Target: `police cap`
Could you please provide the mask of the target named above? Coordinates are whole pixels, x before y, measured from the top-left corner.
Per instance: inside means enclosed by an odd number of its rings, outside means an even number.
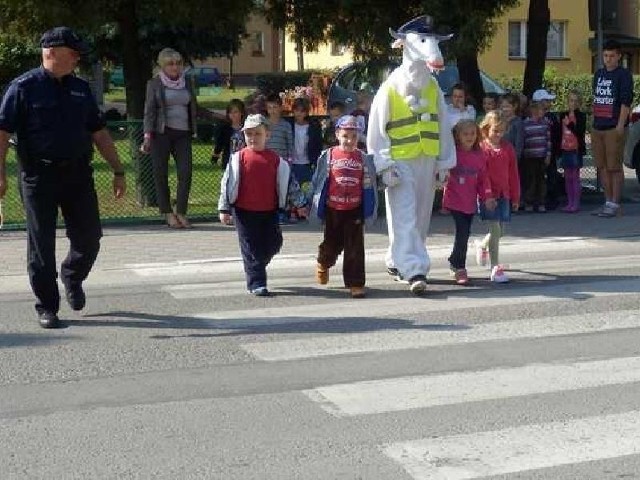
[[[71,28],[63,26],[59,26],[45,32],[41,38],[40,43],[40,48],[67,47],[76,51],[82,55],[89,53],[90,49],[88,45],[83,41],[80,38]]]

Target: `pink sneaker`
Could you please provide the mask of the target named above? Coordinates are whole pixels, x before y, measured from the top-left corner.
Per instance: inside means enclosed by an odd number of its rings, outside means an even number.
[[[490,278],[491,281],[497,283],[509,283],[509,278],[504,271],[504,267],[501,265],[497,265],[492,268]]]
[[[469,282],[468,273],[467,275],[467,270],[463,268],[464,269],[460,269],[456,270],[454,275],[456,284],[461,285],[467,285]]]

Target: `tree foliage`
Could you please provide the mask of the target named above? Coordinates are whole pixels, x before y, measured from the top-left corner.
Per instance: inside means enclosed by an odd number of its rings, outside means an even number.
[[[226,55],[237,48],[248,15],[254,7],[254,0],[185,0],[178,3],[172,0],[96,0],[80,2],[76,0],[0,0],[0,33],[10,34],[34,44],[43,31],[57,25],[67,25],[75,28],[82,34],[93,39],[98,57],[122,62],[127,92],[127,112],[131,118],[141,118],[145,91],[145,83],[151,75],[155,55],[162,47],[171,46],[181,51],[188,58],[200,58],[213,54]]]
[[[8,82],[20,74],[38,65],[39,63],[39,50],[37,45],[32,42],[26,42],[16,35],[0,34],[0,87]]]
[[[396,29],[415,16],[430,14],[442,30],[448,29],[456,35],[451,41],[443,43],[444,54],[451,60],[457,60],[461,77],[470,88],[471,95],[479,103],[483,93],[478,66],[478,54],[489,45],[496,28],[495,19],[507,10],[519,4],[520,0],[396,0],[392,2],[384,0],[285,0],[274,0],[267,2],[265,13],[272,24],[278,28],[284,28],[293,36],[300,52],[302,46],[311,50],[321,42],[328,40],[351,47],[356,60],[373,61],[386,61],[400,52],[391,50],[389,27]],[[304,67],[299,58],[299,68]]]
[[[326,28],[334,20],[335,14],[334,5],[339,2],[332,0],[270,0],[259,10],[274,27],[285,31],[295,43],[298,56],[298,70],[304,70],[303,50],[314,51],[326,38]]]

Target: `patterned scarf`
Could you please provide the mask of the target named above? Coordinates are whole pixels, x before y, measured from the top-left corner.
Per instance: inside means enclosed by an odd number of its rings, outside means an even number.
[[[182,72],[179,77],[174,80],[169,77],[161,70],[159,73],[159,77],[164,87],[172,89],[185,89],[185,76]]]

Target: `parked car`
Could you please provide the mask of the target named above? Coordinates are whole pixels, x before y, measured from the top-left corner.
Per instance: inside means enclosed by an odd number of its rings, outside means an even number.
[[[195,77],[195,84],[197,87],[214,86],[220,86],[222,82],[222,78],[217,68],[215,67],[194,67],[186,70],[186,75]]]
[[[328,92],[328,105],[337,101],[342,102],[346,107],[346,114],[356,108],[357,92],[364,88],[374,93],[391,72],[400,64],[394,61],[383,63],[372,63],[356,62],[343,67],[335,76]],[[448,97],[454,84],[459,83],[459,75],[457,66],[449,63],[442,71],[434,75],[446,97]],[[485,92],[492,92],[500,95],[506,93],[505,89],[481,71],[480,74]]]
[[[123,71],[122,67],[116,67],[111,70],[109,77],[109,81],[112,86],[117,87],[124,87],[125,84],[124,79]]]
[[[630,122],[628,129],[623,158],[625,166],[629,168],[635,169],[636,175],[639,182],[640,182],[640,104],[631,111]]]

